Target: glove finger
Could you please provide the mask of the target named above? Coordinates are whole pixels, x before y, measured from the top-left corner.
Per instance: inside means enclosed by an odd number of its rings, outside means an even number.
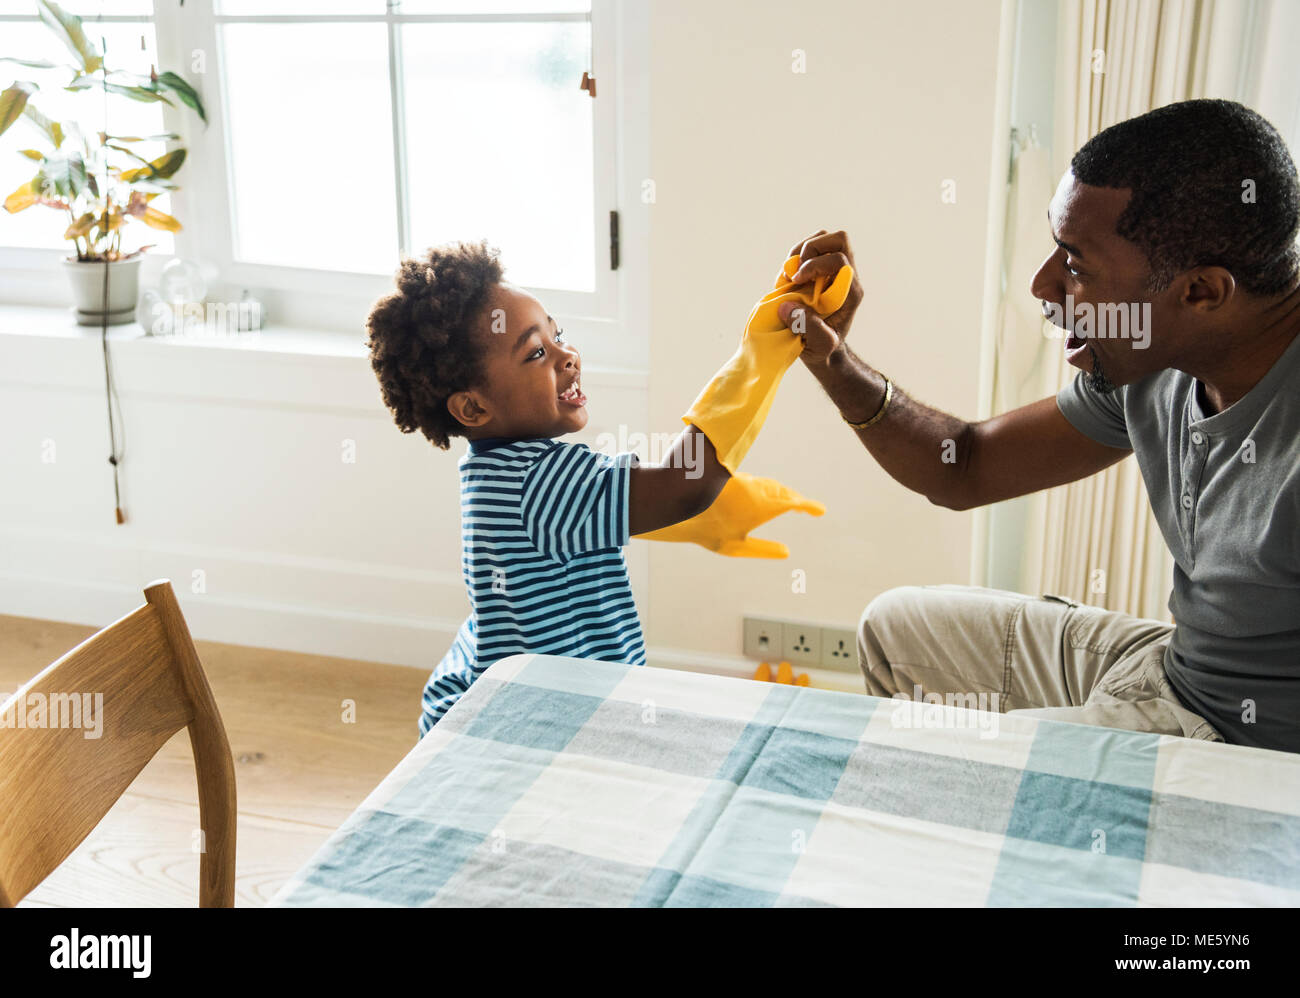
[[[815,516],[823,516],[827,508],[823,504],[818,501],[799,496],[798,501],[791,504],[786,511],[794,511],[806,513]]]
[[[789,551],[788,547],[780,542],[750,537],[743,540],[731,540],[723,542],[718,549],[719,554],[735,557],[744,557],[774,559],[784,559],[788,557]]]
[[[796,511],[818,516],[824,515],[826,507],[818,501],[806,497],[777,480],[746,475],[739,484],[757,496],[762,505],[771,509],[769,519],[788,511]],[[734,478],[746,473],[738,473]]]

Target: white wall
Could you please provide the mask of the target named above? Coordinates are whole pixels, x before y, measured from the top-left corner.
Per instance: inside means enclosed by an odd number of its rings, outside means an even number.
[[[964,417],[976,417],[999,25],[997,2],[821,3],[799,9],[771,0],[747,3],[743,19],[728,5],[672,1],[656,3],[652,37],[653,91],[651,161],[659,198],[652,209],[652,317],[650,413],[656,427],[671,427],[715,369],[730,355],[755,299],[766,292],[793,241],[820,228],[849,232],[867,295],[849,338],[858,353],[920,399]],[[790,544],[789,561],[736,561],[673,545],[652,549],[647,627],[654,645],[726,654],[739,646],[742,614],[755,611],[826,623],[855,624],[868,599],[893,585],[968,581],[973,515],[941,509],[896,484],[877,466],[799,363],[790,372],[743,470],[778,478],[828,506],[824,518],[790,515],[757,532]],[[957,181],[957,204],[941,204],[941,181]],[[807,594],[792,594],[792,569],[806,571]],[[806,52],[806,74],[791,72],[793,48]]]
[[[648,275],[649,310],[631,293],[626,321],[648,324],[649,374],[584,371],[593,420],[580,439],[591,444],[601,432],[676,432],[686,405],[733,350],[753,301],[767,290],[791,242],[820,227],[850,231],[867,292],[852,337],[856,349],[916,397],[963,416],[976,416],[1000,13],[999,2],[822,3],[798,9],[766,0],[738,5],[667,0],[648,7],[649,75],[622,89],[651,104],[633,120],[620,167],[626,232],[650,231],[624,250],[631,284]],[[266,349],[121,340],[114,353],[127,435],[123,482],[128,524],[114,525],[98,338],[69,329],[47,336],[50,313],[0,308],[0,458],[8,487],[0,493],[0,612],[104,625],[140,603],[142,586],[159,576],[171,577],[196,637],[432,667],[468,608],[460,577],[457,460],[465,444],[446,454],[392,426],[357,336],[314,341],[307,354]],[[790,544],[789,561],[728,560],[685,545],[632,544],[629,560],[653,662],[740,667],[740,617],[751,611],[852,626],[868,599],[891,585],[969,581],[973,514],[946,511],[899,487],[874,464],[801,366],[794,366],[744,470],[780,478],[829,507],[822,519],[790,516],[757,532]],[[640,181],[655,180],[656,203],[639,203]],[[941,204],[940,184],[956,180],[957,204]],[[807,593],[791,593],[791,570],[806,572]],[[795,47],[806,52],[807,73],[790,72]],[[345,438],[357,441],[356,464],[340,460]],[[57,462],[40,460],[45,440],[57,442]],[[203,570],[206,592],[191,591],[194,571]]]

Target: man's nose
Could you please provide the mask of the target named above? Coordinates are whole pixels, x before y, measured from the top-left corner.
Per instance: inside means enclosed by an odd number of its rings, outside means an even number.
[[[1047,271],[1053,257],[1049,255],[1043,262],[1031,280],[1030,290],[1035,297],[1041,300],[1055,300],[1059,295],[1059,291],[1047,277]]]

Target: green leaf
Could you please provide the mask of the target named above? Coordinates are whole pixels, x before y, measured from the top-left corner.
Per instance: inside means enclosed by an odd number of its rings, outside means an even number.
[[[43,171],[48,182],[58,194],[71,200],[79,196],[87,186],[87,173],[84,160],[79,152],[56,152],[46,159]]]
[[[101,132],[101,141],[106,142],[110,139],[114,141],[127,143],[161,141],[180,139],[179,135],[175,133],[166,133],[144,137],[109,135]]]
[[[129,149],[125,147],[111,143],[105,143],[105,148],[113,149],[123,153],[143,164],[149,165],[150,161]]]
[[[80,18],[65,11],[52,0],[38,0],[38,11],[41,19],[60,39],[79,60],[86,74],[97,72],[103,65],[102,57],[97,53],[84,32]]]
[[[18,81],[0,93],[0,134],[6,131],[22,114],[27,107],[29,97],[38,88],[36,84],[24,81]]]
[[[47,60],[29,60],[10,57],[0,57],[0,62],[12,62],[26,67],[44,69],[55,68],[60,65]]]
[[[61,147],[64,140],[64,132],[61,124],[48,118],[32,105],[28,104],[22,113],[37,126],[50,140],[56,148]]]
[[[172,106],[172,102],[163,95],[155,91],[141,86],[125,85],[103,80],[94,80],[83,77],[63,89],[70,90],[81,90],[98,85],[108,92],[121,95],[140,102],[162,102]]]
[[[168,71],[159,75],[155,83],[156,87],[174,92],[185,105],[196,111],[202,121],[206,124],[206,114],[200,97],[191,85],[176,73]]]
[[[178,185],[168,180],[137,179],[129,182],[131,189],[154,194],[160,194],[181,189]]]
[[[141,167],[130,171],[124,171],[121,175],[121,181],[129,183],[139,180],[154,180],[170,178],[180,167],[186,158],[186,149],[180,148],[171,151]]]

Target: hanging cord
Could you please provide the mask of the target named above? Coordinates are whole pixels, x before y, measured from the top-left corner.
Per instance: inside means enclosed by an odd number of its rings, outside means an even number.
[[[105,254],[101,304],[101,341],[105,375],[106,397],[110,439],[110,455],[108,460],[113,469],[113,479],[115,503],[115,519],[118,526],[125,522],[120,495],[119,469],[125,455],[125,432],[124,421],[122,427],[122,446],[118,446],[113,409],[116,400],[120,418],[121,405],[111,371],[108,337],[108,297],[110,262],[107,257],[108,250],[106,247]],[[108,135],[108,89],[103,86],[103,131]],[[97,18],[100,28],[101,57],[106,59],[107,45],[102,26],[102,3],[101,10]],[[108,173],[106,167],[103,175],[106,207],[100,221],[106,225],[109,213],[107,209]],[[102,81],[106,83],[107,68],[106,63],[101,65]],[[107,245],[112,246],[111,235]]]

